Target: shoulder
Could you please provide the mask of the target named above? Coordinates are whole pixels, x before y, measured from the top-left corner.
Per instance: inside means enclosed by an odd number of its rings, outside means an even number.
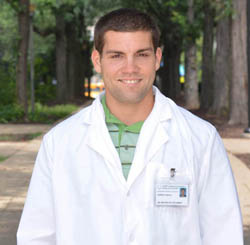
[[[178,106],[178,108],[188,126],[193,133],[198,133],[198,135],[205,134],[213,134],[216,130],[214,126],[209,122],[195,115],[189,111],[183,108]]]
[[[85,130],[90,122],[91,113],[93,109],[93,104],[82,109],[76,113],[64,120],[60,122],[51,129],[44,137],[44,139],[51,138],[51,137],[56,139],[57,140],[62,139],[65,137],[76,134],[74,133],[77,132],[81,132]]]
[[[165,113],[166,114],[170,115],[171,123],[173,127],[174,127],[181,133],[182,137],[184,137],[196,139],[199,141],[206,141],[213,135],[217,132],[215,128],[212,124],[205,120],[195,115],[189,111],[184,108],[177,105],[174,101],[160,93],[158,96],[158,103],[160,103],[161,117],[163,117]]]
[[[172,110],[174,114],[173,117],[173,121],[177,126],[179,132],[184,145],[189,146],[188,148],[193,150],[191,151],[196,155],[197,159],[204,159],[205,154],[213,149],[215,145],[221,149],[223,145],[219,135],[216,129],[212,124],[207,121],[202,119],[185,109],[171,102]]]

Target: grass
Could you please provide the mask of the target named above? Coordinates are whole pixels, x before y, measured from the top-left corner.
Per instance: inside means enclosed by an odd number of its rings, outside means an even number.
[[[0,154],[0,162],[1,162],[5,161],[8,157],[5,156],[1,156]]]
[[[0,135],[0,141],[24,141],[31,140],[41,135],[42,133],[40,132],[36,132],[38,133],[26,134],[4,134]]]

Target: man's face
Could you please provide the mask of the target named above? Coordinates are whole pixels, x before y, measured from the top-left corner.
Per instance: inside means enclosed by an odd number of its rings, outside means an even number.
[[[151,33],[146,31],[126,32],[121,32],[107,31],[104,36],[104,46],[101,56],[98,51],[94,50],[92,54],[92,61],[97,72],[102,74],[105,86],[107,102],[114,103],[112,102],[119,103],[134,104],[153,99],[152,85],[154,81],[156,70],[160,67],[161,53],[161,49],[159,48],[154,52]]]

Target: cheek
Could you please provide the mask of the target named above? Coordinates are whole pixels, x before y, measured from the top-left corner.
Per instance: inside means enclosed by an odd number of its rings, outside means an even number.
[[[156,63],[154,59],[138,59],[137,61],[137,65],[141,67],[144,70],[146,70],[150,72],[151,71],[155,71],[155,69]]]
[[[154,63],[147,63],[141,66],[142,70],[141,68],[142,73],[148,76],[154,76],[154,75],[156,71],[156,64]]]
[[[107,64],[103,64],[102,67],[102,71],[103,75],[110,76],[114,75],[121,69],[122,65],[119,63],[115,62],[111,62]]]

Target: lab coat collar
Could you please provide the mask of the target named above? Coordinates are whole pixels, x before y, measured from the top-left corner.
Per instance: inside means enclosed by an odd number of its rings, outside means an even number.
[[[171,119],[172,115],[171,109],[167,98],[163,95],[160,92],[156,87],[152,87],[155,95],[155,101],[153,109],[148,117],[145,121],[140,134],[136,148],[136,150],[132,166],[131,167],[127,182],[129,189],[137,178],[143,171],[149,162],[162,146],[164,144],[169,140],[169,136],[165,128],[165,124]]]
[[[90,112],[86,118],[85,117],[84,123],[89,124],[86,140],[87,145],[100,155],[104,160],[107,166],[114,178],[121,183],[125,189],[126,187],[126,182],[122,172],[122,168],[119,156],[114,146],[111,138],[108,131],[105,121],[105,114],[101,103],[101,99],[103,95],[103,93],[98,96],[98,97],[92,104]]]
[[[85,117],[84,123],[89,124],[89,128],[86,142],[89,146],[103,157],[114,177],[125,187],[129,189],[130,187],[146,166],[148,162],[157,152],[163,144],[167,142],[169,138],[164,126],[165,122],[171,119],[172,113],[166,97],[160,93],[160,91],[155,87],[153,87],[153,92],[155,96],[155,101],[154,106],[150,114],[144,123],[139,137],[133,162],[127,182],[124,178],[120,161],[119,156],[114,146],[105,123],[105,114],[101,103],[101,99],[104,94],[104,92],[99,95],[93,103],[91,110],[87,117]]]
[[[153,86],[153,93],[155,97],[155,103],[151,113],[150,114],[148,118],[151,116],[157,118],[160,122],[165,121],[171,118],[172,116],[171,108],[170,107],[168,101],[169,103],[169,99],[164,96],[159,90],[157,87]],[[104,91],[100,93],[94,101],[93,103],[94,107],[94,109],[90,115],[89,113],[89,117],[85,118],[84,123],[91,124],[96,118],[96,110],[97,110],[102,114],[98,114],[101,115],[105,120],[105,115],[101,102],[101,100],[105,93],[105,91]],[[157,113],[161,111],[163,113],[157,114]]]

